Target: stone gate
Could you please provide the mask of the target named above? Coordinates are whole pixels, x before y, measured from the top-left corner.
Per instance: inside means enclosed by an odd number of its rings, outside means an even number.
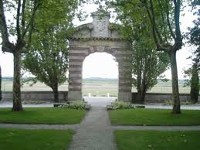
[[[105,52],[110,54],[115,57],[118,64],[119,75],[118,90],[118,100],[127,101],[131,101],[132,97],[131,90],[132,86],[131,77],[131,55],[130,46],[128,42],[124,40],[123,36],[119,34],[117,27],[109,22],[110,14],[102,10],[98,10],[97,12],[92,13],[93,21],[92,23],[85,24],[77,27],[73,35],[69,41],[70,48],[69,53],[69,80],[68,99],[69,101],[76,100],[82,100],[82,65],[85,58],[89,55],[96,52]]]

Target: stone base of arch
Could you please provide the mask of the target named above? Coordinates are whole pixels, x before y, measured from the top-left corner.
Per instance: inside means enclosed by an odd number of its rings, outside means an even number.
[[[130,102],[132,101],[132,93],[130,92],[119,92],[118,95],[118,99],[119,101]]]
[[[82,94],[82,92],[80,91],[73,91],[69,90],[68,93],[68,100],[71,101],[79,101],[83,99]]]

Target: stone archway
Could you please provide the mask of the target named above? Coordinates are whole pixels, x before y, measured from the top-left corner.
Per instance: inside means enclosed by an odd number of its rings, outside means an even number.
[[[124,40],[123,36],[120,35],[117,31],[117,29],[114,29],[109,21],[110,15],[102,10],[98,10],[96,13],[92,13],[93,21],[92,23],[85,24],[80,26],[76,28],[76,30],[70,40],[69,61],[69,82],[68,99],[69,101],[76,100],[82,100],[82,65],[85,58],[89,55],[96,52],[105,52],[110,54],[115,57],[118,64],[119,75],[118,96],[118,100],[128,101],[132,101],[131,87],[132,89],[131,72],[131,55],[130,46],[128,42]]]

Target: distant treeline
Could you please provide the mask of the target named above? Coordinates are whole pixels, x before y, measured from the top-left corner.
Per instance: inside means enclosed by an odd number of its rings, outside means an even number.
[[[13,77],[2,77],[2,81],[13,81]]]
[[[83,78],[83,81],[87,82],[91,82],[89,81],[94,82],[102,81],[107,82],[105,81],[112,82],[116,82],[119,80],[116,78],[106,78],[96,77],[93,77],[89,78]],[[167,85],[171,86],[171,80],[166,81],[168,82],[163,82],[163,80],[158,79],[158,84],[164,84],[166,86]],[[2,77],[2,81],[13,81],[13,77]],[[180,80],[179,81],[179,85],[183,85],[186,81],[182,79]],[[24,78],[22,79],[24,79],[28,78],[26,77]]]

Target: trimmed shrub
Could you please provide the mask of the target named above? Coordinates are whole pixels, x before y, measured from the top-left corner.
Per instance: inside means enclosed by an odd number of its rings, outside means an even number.
[[[76,101],[68,103],[58,106],[60,107],[63,108],[75,109],[79,109],[81,110],[85,109],[83,110],[88,110],[89,106],[86,102],[82,101]]]
[[[131,105],[131,103],[124,102],[120,101],[121,102],[112,102],[110,106],[111,111],[112,110],[121,109],[132,109],[135,107]]]

